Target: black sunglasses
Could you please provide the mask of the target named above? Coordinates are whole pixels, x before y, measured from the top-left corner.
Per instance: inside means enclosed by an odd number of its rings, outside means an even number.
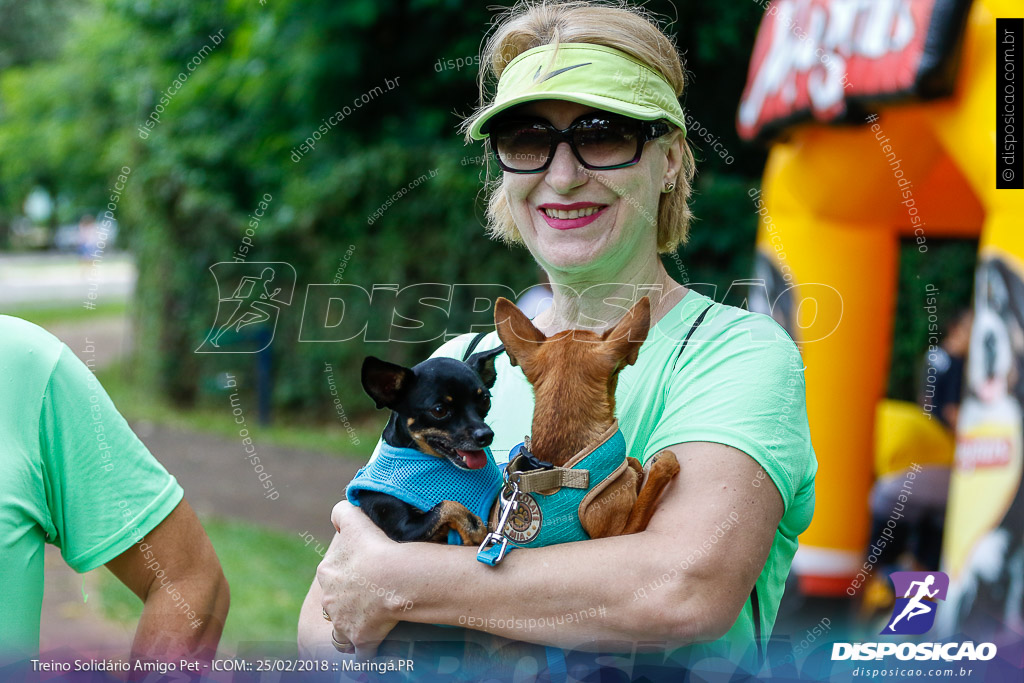
[[[645,143],[667,134],[672,128],[663,121],[642,121],[622,116],[600,113],[589,113],[578,117],[567,129],[559,130],[540,117],[511,117],[491,121],[487,130],[499,166],[505,171],[513,173],[539,173],[548,169],[558,146],[562,141],[568,143],[574,155],[584,168],[591,170],[608,170],[632,166],[639,163]]]

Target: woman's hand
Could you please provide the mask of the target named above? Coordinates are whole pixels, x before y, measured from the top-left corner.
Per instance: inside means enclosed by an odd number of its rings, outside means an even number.
[[[387,579],[396,559],[397,543],[392,541],[361,511],[344,499],[336,505],[332,513],[332,521],[338,532],[318,568],[317,577],[322,589],[322,604],[332,621],[336,642],[354,644],[356,655],[361,658],[373,657],[379,645],[399,621],[399,610],[406,602],[400,598],[401,590]]]

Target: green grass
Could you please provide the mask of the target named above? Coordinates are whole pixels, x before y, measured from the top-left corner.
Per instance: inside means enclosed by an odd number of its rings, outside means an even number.
[[[307,546],[299,535],[269,530],[245,523],[205,517],[203,524],[217,553],[231,590],[231,604],[222,639],[222,646],[227,645],[233,649],[239,643],[251,642],[276,643],[289,646],[296,642],[298,613],[320,559],[313,543]],[[102,570],[98,582],[98,600],[104,616],[111,620],[127,624],[137,621],[142,611],[142,602],[108,571]]]
[[[97,377],[123,415],[130,421],[146,420],[158,424],[237,439],[239,428],[228,409],[198,408],[184,410],[170,405],[152,392],[132,382],[126,371],[125,361],[118,361],[96,372]],[[352,426],[360,443],[355,444],[346,429],[340,424],[305,424],[290,420],[288,424],[279,423],[264,427],[256,424],[254,420],[246,425],[255,441],[275,445],[329,453],[362,461],[368,458],[384,426],[384,418],[379,417],[365,422],[353,422]]]
[[[79,303],[72,304],[62,303],[50,305],[42,304],[36,304],[29,306],[14,306],[0,310],[0,314],[8,315],[24,319],[44,328],[56,324],[82,322],[102,317],[126,316],[128,305],[126,301],[110,301],[96,304],[95,309],[86,309]]]

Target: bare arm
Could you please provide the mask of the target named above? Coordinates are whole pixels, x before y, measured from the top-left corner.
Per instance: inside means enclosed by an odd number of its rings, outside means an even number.
[[[741,451],[719,444],[700,442],[673,446],[683,470],[668,487],[647,531],[638,534],[512,552],[497,569],[475,562],[475,548],[393,543],[360,512],[344,501],[335,508],[334,522],[347,543],[333,543],[318,571],[325,607],[331,615],[339,641],[349,640],[363,651],[373,651],[398,620],[464,626],[511,638],[567,648],[598,640],[660,640],[683,643],[720,637],[733,625],[763,567],[783,512],[783,501],[774,486],[753,484],[769,480],[755,461]],[[404,602],[384,601],[353,578],[367,579],[401,595]],[[725,524],[730,527],[724,536],[716,535]]]
[[[955,430],[957,426],[959,411],[959,404],[951,403],[944,406],[942,410],[944,419],[950,425],[951,429]]]
[[[132,646],[132,659],[210,659],[215,655],[229,607],[229,589],[218,559],[206,533],[188,502],[183,499],[169,516],[140,541],[106,564],[113,574],[134,592],[145,603]]]

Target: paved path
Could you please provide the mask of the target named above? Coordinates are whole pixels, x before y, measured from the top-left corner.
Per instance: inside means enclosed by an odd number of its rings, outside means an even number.
[[[139,421],[131,425],[150,450],[181,483],[187,499],[199,514],[239,519],[297,535],[307,533],[328,542],[333,532],[329,517],[334,504],[343,496],[345,485],[354,475],[361,463],[327,454],[255,443],[261,462],[279,496],[274,501],[264,497],[265,491],[246,455],[240,439],[200,434]],[[101,570],[81,576],[67,567],[56,548],[47,545],[45,558],[46,576],[41,632],[41,651],[48,652],[72,644],[77,653],[120,656],[129,651],[135,625],[126,627],[104,619],[96,600],[83,600],[83,594],[94,595]],[[131,349],[128,324],[124,318],[109,317],[67,324],[49,326],[49,330],[70,346],[84,361],[93,358],[98,369]]]
[[[273,488],[280,495],[275,499],[267,499],[268,490],[263,488],[239,438],[235,439],[192,433],[168,427],[134,422],[133,428],[150,450],[180,482],[190,503],[200,515],[231,517],[297,534],[306,532],[328,540],[333,532],[330,520],[331,509],[344,495],[344,488],[355,474],[361,463],[327,454],[255,443],[257,454]]]
[[[255,443],[257,454],[277,496],[269,499],[264,496],[272,491],[264,488],[247,457],[241,439],[196,433],[146,422],[136,422],[131,426],[150,450],[179,481],[185,490],[186,497],[199,514],[236,518],[288,532],[308,532],[323,539],[331,536],[330,513],[334,504],[344,496],[344,487],[363,463],[325,453]],[[107,317],[94,320],[48,326],[49,330],[72,348],[82,360],[94,360],[94,368],[100,368],[130,349],[129,325],[124,317]]]
[[[134,290],[137,272],[131,257],[124,253],[110,252],[102,255],[94,267],[92,261],[83,261],[73,254],[43,253],[13,254],[0,253],[0,309],[6,304],[69,303],[82,303],[90,300],[86,297],[91,290],[96,295],[92,301],[98,302],[126,300]]]

